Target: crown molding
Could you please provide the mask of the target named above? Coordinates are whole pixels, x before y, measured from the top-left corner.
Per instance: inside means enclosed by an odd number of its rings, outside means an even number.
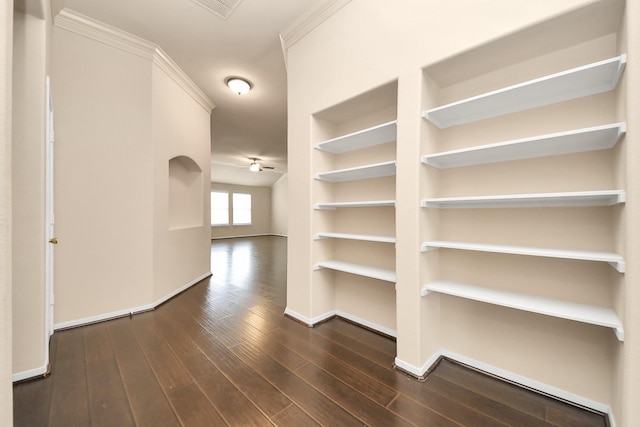
[[[168,55],[156,44],[114,27],[108,25],[66,8],[57,14],[54,21],[54,26],[91,39],[147,60],[156,65],[171,78],[204,109],[209,113],[216,106],[208,97]]]
[[[309,33],[351,1],[352,0],[327,0],[316,8],[301,16],[279,34],[286,64],[287,50],[290,48]]]
[[[153,63],[156,65],[170,77],[204,109],[210,114],[215,105],[204,92],[200,89],[164,51],[158,47],[153,57]]]

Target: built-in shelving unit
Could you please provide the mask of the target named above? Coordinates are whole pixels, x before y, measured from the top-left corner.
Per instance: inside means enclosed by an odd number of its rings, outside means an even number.
[[[422,161],[430,181],[425,187],[430,192],[419,202],[424,214],[422,222],[429,225],[421,249],[429,277],[421,289],[422,298],[435,293],[457,297],[438,307],[448,314],[438,319],[458,317],[465,325],[484,324],[481,311],[470,313],[460,298],[613,329],[619,341],[624,341],[624,327],[617,315],[616,298],[603,297],[603,286],[611,284],[612,294],[619,291],[626,275],[605,272],[596,264],[607,263],[619,273],[626,273],[626,263],[617,236],[622,232],[618,219],[627,197],[619,170],[625,151],[596,152],[615,149],[626,133],[627,126],[618,113],[620,101],[616,94],[598,97],[589,96],[614,91],[625,68],[626,54],[618,56],[466,98],[477,87],[492,87],[503,78],[506,71],[503,61],[492,72],[458,81],[446,78],[444,64],[470,64],[457,58],[426,69],[424,100],[427,106],[456,93],[458,101],[423,110],[422,117],[433,125],[424,127]],[[454,268],[465,269],[462,259],[473,264],[482,260],[480,253],[488,253],[494,269],[505,275],[512,274],[510,269],[500,270],[514,255],[543,258],[537,261],[526,258],[519,259],[523,268],[535,275],[546,290],[544,296],[533,296],[516,277],[502,277],[478,271],[474,277],[482,286],[451,281]],[[520,247],[487,240],[487,230],[482,228],[504,221],[508,227],[526,227],[531,223],[533,233],[544,225],[548,230],[561,229],[564,216],[574,214],[584,226],[585,234],[565,242],[551,231],[542,247],[525,246],[529,237],[539,243],[538,238],[524,230],[519,238]],[[484,141],[501,141],[491,136],[502,134],[504,128],[520,124],[525,129],[544,129],[554,128],[566,118],[566,123],[580,123],[573,128],[568,124],[562,132],[530,134],[521,138],[481,145],[472,143],[476,135]],[[563,110],[556,107],[516,116],[507,115],[585,97],[581,107]],[[583,328],[585,339],[603,343],[601,335]],[[530,64],[542,64],[548,70],[555,65],[547,58],[532,58]],[[516,208],[539,208],[544,215],[527,214],[520,216]],[[455,241],[447,240],[449,231],[459,230],[463,222],[466,236],[457,236]],[[511,194],[501,194],[502,180],[508,181],[508,188],[522,188]],[[535,193],[526,192],[534,180],[545,190]],[[565,248],[600,247],[615,251],[574,250]],[[480,193],[473,174],[486,174],[479,184],[484,187]],[[552,159],[543,158],[588,152],[593,154]],[[571,208],[556,216],[544,209]],[[576,275],[560,275],[569,266],[580,272]],[[470,209],[468,213],[442,212],[448,209]],[[525,63],[515,63],[510,70],[522,70]],[[533,163],[514,163],[525,159],[540,159]],[[573,330],[560,327],[556,332],[560,335]],[[560,278],[562,290],[550,285]],[[585,292],[581,299],[568,297],[579,292]],[[435,250],[446,251],[439,256],[430,255]],[[446,226],[443,232],[438,228],[444,219]],[[489,165],[482,168],[463,168],[476,165]],[[608,51],[600,57],[608,57],[615,53]],[[447,83],[439,87],[438,77]],[[474,209],[490,209],[481,214]],[[454,171],[439,171],[451,168],[462,168]],[[433,197],[442,194],[457,197]],[[566,177],[566,182],[552,177]],[[576,55],[584,52],[576,48]],[[453,151],[442,147],[456,147]]]
[[[335,138],[317,144],[313,147],[319,150],[337,154],[395,141],[396,139],[396,120],[392,121],[359,131]]]
[[[446,281],[434,281],[423,286],[421,293],[423,297],[432,292],[440,293],[468,299],[531,312],[606,327],[613,329],[619,341],[624,341],[624,331],[623,326],[613,309],[607,308],[521,294],[477,286]]]
[[[340,273],[330,274],[317,272],[312,278],[316,291],[324,295],[323,301],[334,301],[335,307],[349,319],[385,333],[395,334],[395,287],[387,285],[396,282],[395,261],[395,212],[396,140],[397,82],[390,83],[351,98],[315,114],[313,122],[318,134],[329,138],[314,144],[312,154],[314,210],[321,211],[314,215],[314,270],[332,270]],[[321,310],[331,308],[328,302]],[[372,186],[371,178],[376,180]],[[363,210],[350,208],[368,208]]]
[[[334,260],[330,260],[317,263],[314,267],[314,269],[329,269],[348,273],[394,283],[396,282],[396,271],[346,262]]]
[[[326,238],[341,239],[376,242],[385,243],[395,243],[396,240],[395,237],[374,235],[355,234],[341,233],[324,232],[322,233],[317,233],[314,237],[315,240],[326,239]]]
[[[607,149],[614,147],[626,130],[626,123],[616,123],[612,124],[562,132],[473,147],[426,155],[421,158],[423,163],[440,169],[460,167],[524,159],[566,154]]]
[[[423,111],[422,116],[441,129],[516,112],[583,97],[609,91],[615,88],[626,63],[626,54],[617,57],[568,70],[511,86],[455,102],[435,108]]]
[[[607,190],[603,191],[592,191],[557,193],[520,194],[464,197],[436,198],[423,199],[420,206],[428,208],[449,209],[494,208],[522,208],[545,207],[577,207],[600,206],[611,206],[625,202],[626,194],[624,190]]]
[[[543,257],[567,259],[602,262],[608,263],[618,271],[624,274],[625,270],[625,262],[623,257],[614,253],[604,252],[555,249],[499,245],[462,242],[440,241],[430,241],[422,243],[421,250],[424,252],[437,249],[450,249],[485,252]]]
[[[395,175],[396,171],[396,162],[393,161],[379,163],[346,169],[344,169],[331,171],[317,174],[314,178],[322,181],[335,182],[342,182],[355,180],[368,179]]]
[[[314,205],[314,209],[319,210],[334,210],[338,208],[347,208],[370,207],[395,207],[395,200],[375,200],[373,201],[364,201],[342,202],[328,202],[318,203]]]

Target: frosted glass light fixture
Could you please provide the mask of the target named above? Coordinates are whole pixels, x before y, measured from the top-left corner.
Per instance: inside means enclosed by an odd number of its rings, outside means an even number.
[[[256,162],[257,159],[254,159],[252,163],[249,166],[249,170],[252,172],[257,172],[261,170],[261,164]]]
[[[229,77],[225,80],[227,85],[235,94],[242,95],[248,93],[252,87],[250,82],[244,79],[237,77]]]

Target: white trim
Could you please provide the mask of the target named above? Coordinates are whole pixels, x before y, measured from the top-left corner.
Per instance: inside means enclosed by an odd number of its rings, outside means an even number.
[[[419,378],[425,377],[424,376],[429,369],[429,368],[435,364],[441,356],[439,352],[435,352],[421,367],[417,367],[396,357],[394,361],[395,366],[400,369]]]
[[[211,276],[213,274],[210,272],[208,272],[196,278],[179,288],[172,292],[157,300],[152,304],[154,308],[162,304],[170,299],[186,290],[197,283]]]
[[[309,33],[351,1],[352,0],[327,0],[308,13],[300,17],[279,34],[285,58],[285,63],[287,58],[286,51]]]
[[[223,236],[211,237],[211,240],[220,240],[224,239],[241,238],[255,237],[272,236],[283,237],[287,237],[287,235],[275,233],[262,233],[262,234],[240,235],[227,236]]]
[[[352,322],[356,323],[365,327],[379,332],[388,336],[396,338],[397,334],[396,330],[391,329],[363,319],[340,310],[336,310],[335,314],[339,317],[346,319]]]
[[[478,369],[527,387],[550,395],[603,413],[610,414],[612,409],[609,406],[578,395],[537,381],[491,365],[445,349],[440,349],[440,355],[450,358]]]
[[[295,311],[290,309],[287,307],[284,312],[284,314],[293,318],[311,327],[319,323],[329,319],[337,315],[335,310],[319,315],[312,318],[307,317]]]
[[[66,8],[59,12],[54,21],[54,26],[91,39],[145,59],[149,60],[170,77],[206,111],[210,113],[215,105],[208,97],[188,76],[158,45],[119,29],[93,19]]]
[[[29,370],[12,374],[12,382],[16,382],[45,375],[48,371],[48,365]]]
[[[385,327],[363,319],[340,310],[333,310],[311,318],[305,316],[292,310],[287,307],[284,312],[284,314],[289,316],[311,327],[312,327],[335,316],[345,319],[365,327],[395,338],[397,334],[395,330]]]
[[[54,26],[94,40],[137,56],[148,60],[152,60],[157,45],[139,37],[103,23],[95,20],[72,10],[64,8],[56,15],[54,22]]]
[[[172,292],[155,301],[154,303],[149,304],[116,311],[74,320],[60,323],[54,324],[54,330],[60,330],[83,326],[104,321],[127,316],[139,313],[153,310],[164,302],[184,291],[195,284],[211,276],[212,272],[207,272]]]
[[[440,348],[434,353],[420,369],[401,360],[396,357],[395,362],[397,367],[418,377],[423,377],[433,364],[437,362],[440,357],[446,357],[485,372],[545,394],[588,408],[607,414],[612,427],[616,426],[611,409],[608,405],[601,403],[529,378],[520,375],[452,351]]]
[[[209,98],[188,76],[160,47],[156,47],[155,53],[153,57],[153,63],[156,65],[188,94],[209,114],[210,114],[215,105]]]

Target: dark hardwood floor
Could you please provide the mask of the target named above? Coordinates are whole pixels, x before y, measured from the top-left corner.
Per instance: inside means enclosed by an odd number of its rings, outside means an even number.
[[[55,333],[51,339],[52,374],[47,378],[14,385],[14,426],[315,426],[581,426],[606,426],[604,417],[511,385],[448,360],[442,360],[424,383],[393,369],[396,342],[337,318],[311,329],[283,316],[286,293],[286,239],[277,236],[214,241],[211,248],[213,277],[200,283],[151,312]]]

